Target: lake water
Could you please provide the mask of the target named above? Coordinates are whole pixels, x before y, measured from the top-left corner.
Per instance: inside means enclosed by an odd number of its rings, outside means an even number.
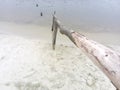
[[[56,15],[62,23],[64,25],[69,28],[83,33],[84,35],[84,32],[91,38],[96,40],[96,36],[99,42],[101,42],[100,38],[104,38],[105,41],[103,42],[110,42],[114,43],[115,41],[115,44],[120,43],[119,35],[120,33],[120,11],[120,5],[119,7],[120,1],[118,0],[11,0],[0,0],[0,20],[1,24],[0,27],[1,28],[0,32],[3,33],[9,33],[20,34],[25,36],[29,36],[38,37],[42,35],[43,35],[41,31],[41,30],[50,34],[50,30],[52,21],[52,15],[55,10],[56,14]],[[16,25],[20,25],[18,26],[14,26],[14,24]],[[102,33],[103,36],[99,35]],[[112,40],[109,38],[113,38]],[[18,27],[16,28],[13,27]],[[42,26],[42,30],[41,28]],[[107,37],[107,41],[106,39]]]
[[[114,31],[120,31],[116,28],[119,28],[120,18],[120,5],[119,7],[120,1],[118,0],[79,0],[11,0],[13,1],[7,0],[0,0],[0,12],[1,10],[0,19],[2,21],[13,21],[19,23],[19,22],[23,23],[33,23],[41,25],[50,25],[51,23],[52,15],[54,11],[56,11],[58,18],[65,24],[75,28],[83,28],[87,29],[87,28],[95,26],[96,27],[104,27],[106,30],[110,28],[110,29],[114,28]],[[43,16],[40,15],[42,12]]]

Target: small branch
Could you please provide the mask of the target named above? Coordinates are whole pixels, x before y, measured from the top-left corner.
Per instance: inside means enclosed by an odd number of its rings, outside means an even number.
[[[56,39],[58,29],[59,27],[60,33],[65,35],[75,44],[77,43],[74,42],[74,38],[72,37],[72,33],[75,31],[71,31],[66,29],[61,25],[59,20],[57,20],[57,19],[54,15],[53,18],[53,24],[52,24],[53,38],[52,45],[53,49],[55,49]]]

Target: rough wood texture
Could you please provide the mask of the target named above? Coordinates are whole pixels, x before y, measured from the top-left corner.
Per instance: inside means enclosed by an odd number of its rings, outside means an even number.
[[[110,49],[109,48],[102,45],[94,41],[88,39],[84,36],[79,34],[80,33],[74,32],[76,33],[72,33],[72,35],[75,40],[77,46],[83,50],[86,54],[95,64],[96,65],[105,73],[112,82],[113,83],[115,87],[120,89],[120,55],[116,52]]]
[[[53,34],[52,37],[53,35],[52,39],[53,37],[52,41],[52,45],[53,49],[55,49],[56,39],[58,28],[59,28],[61,34],[63,34],[67,36],[67,38],[68,36],[70,40],[75,44],[73,37],[71,33],[75,32],[73,31],[71,31],[64,28],[60,23],[55,16],[53,16],[53,20],[52,29]]]
[[[107,47],[105,47],[105,46],[98,43],[92,40],[87,39],[85,36],[73,31],[71,31],[64,29],[62,25],[60,23],[54,15],[53,18],[53,23],[52,27],[53,35],[53,42],[52,40],[53,49],[55,49],[55,45],[57,32],[58,28],[60,29],[60,33],[64,34],[65,35],[78,47],[82,49],[85,53],[95,64],[96,65],[106,74],[113,84],[118,90],[120,90],[120,54],[119,54],[116,52],[112,50]]]

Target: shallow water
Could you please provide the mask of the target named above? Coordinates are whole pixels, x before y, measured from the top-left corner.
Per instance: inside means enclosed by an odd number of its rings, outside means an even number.
[[[46,27],[33,24],[19,24],[8,22],[0,22],[0,34],[14,35],[18,36],[22,36],[22,37],[31,39],[44,40],[48,42],[51,42],[52,40],[52,36],[51,27]],[[108,45],[120,45],[120,35],[119,33],[103,32],[97,33],[99,32],[85,32],[81,30],[80,32],[79,30],[79,32],[87,37],[89,38],[87,39],[91,39],[103,44]],[[73,46],[73,44],[67,37],[63,35],[58,32],[57,39],[57,43],[68,44],[72,44]]]
[[[69,28],[84,34],[91,39],[92,39],[101,43],[108,44],[120,45],[120,24],[120,15],[119,10],[120,12],[119,0],[92,0],[94,1],[88,0],[11,0],[13,1],[7,0],[0,0],[0,33],[9,34],[11,34],[23,36],[28,38],[39,39],[44,39],[50,41],[51,41],[51,33],[52,15],[55,10],[56,14],[62,23],[64,25]],[[57,41],[64,41],[66,38],[66,42],[69,42],[67,38],[59,35]]]
[[[0,21],[5,21],[14,22],[18,23],[37,24],[41,26],[50,27],[52,19],[52,15],[55,10],[58,17],[64,25],[76,30],[87,31],[92,32],[90,31],[99,32],[119,32],[120,30],[120,4],[119,6],[120,2],[119,0],[11,0],[13,1],[7,0],[0,0]],[[41,14],[42,12],[42,16]]]

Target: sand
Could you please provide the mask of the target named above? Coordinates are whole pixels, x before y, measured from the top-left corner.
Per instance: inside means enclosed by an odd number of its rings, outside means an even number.
[[[69,45],[57,44],[56,50],[54,52],[51,47],[51,43],[49,43],[43,40],[34,40],[12,35],[5,35],[1,34],[0,37],[0,90],[115,90],[115,88],[108,79],[91,61],[91,60],[86,57],[78,48],[73,45]],[[118,47],[119,49],[120,51],[120,47]]]

